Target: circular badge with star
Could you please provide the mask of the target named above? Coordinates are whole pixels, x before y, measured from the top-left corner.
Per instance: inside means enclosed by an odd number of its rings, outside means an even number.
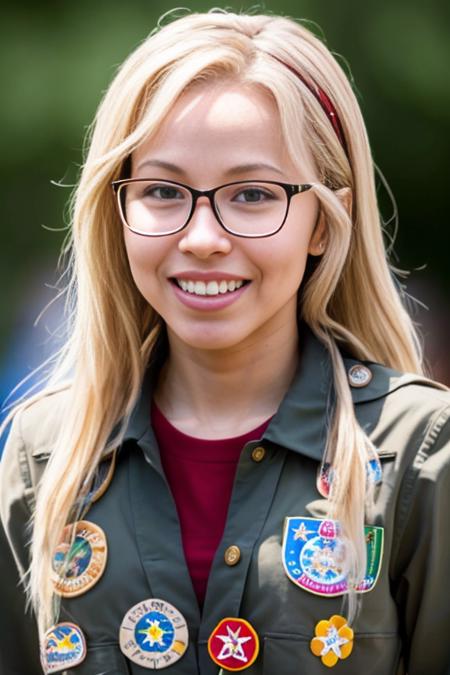
[[[41,644],[41,662],[43,670],[46,674],[60,672],[78,665],[86,658],[86,644],[84,636],[80,628],[75,624],[68,622],[64,622],[56,625],[49,629],[45,634]]]
[[[259,650],[259,639],[257,634],[249,622],[240,618],[224,618],[219,623],[211,634],[208,640],[208,649],[211,659],[225,671],[240,671],[245,669],[252,665],[258,656]]]
[[[82,520],[75,523],[75,532],[73,533],[73,525],[69,525],[64,529],[61,543],[55,549],[52,562],[52,579],[56,593],[64,597],[75,597],[84,593],[99,581],[105,569],[107,557],[107,548],[106,537],[102,529],[97,525],[89,521]]]
[[[135,605],[126,613],[120,628],[119,640],[122,653],[130,660],[144,668],[153,669],[161,669],[171,665],[183,656],[188,646],[188,631],[186,622],[182,614],[172,605],[160,599],[148,599]]]

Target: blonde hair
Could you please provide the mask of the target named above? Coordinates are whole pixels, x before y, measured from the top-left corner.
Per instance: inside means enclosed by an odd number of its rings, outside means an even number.
[[[300,317],[327,347],[332,361],[336,402],[329,429],[326,454],[333,457],[333,481],[330,499],[330,516],[339,519],[351,554],[350,579],[355,584],[365,573],[366,550],[363,525],[373,497],[366,482],[366,460],[375,449],[356,420],[348,381],[339,346],[344,346],[356,358],[378,362],[399,370],[422,373],[420,348],[411,319],[403,307],[386,256],[376,197],[372,158],[360,109],[346,75],[324,44],[305,27],[289,18],[216,12],[186,15],[153,32],[125,61],[105,95],[96,115],[86,159],[72,206],[71,279],[67,292],[71,309],[69,338],[58,360],[49,387],[70,377],[66,413],[39,489],[35,511],[30,574],[30,594],[41,632],[54,622],[53,587],[50,578],[52,553],[66,524],[73,517],[75,500],[91,479],[105,447],[119,444],[162,329],[162,322],[136,288],[129,269],[120,221],[109,182],[121,176],[125,161],[142,142],[156,132],[176,100],[193,82],[225,78],[266,88],[276,102],[289,154],[298,166],[305,145],[313,157],[321,182],[313,187],[326,217],[328,232],[327,249],[301,287]],[[345,150],[315,95],[287,65],[321,88],[331,100],[341,121],[346,146]],[[348,186],[353,194],[352,215],[347,212],[335,191]],[[355,602],[348,610],[354,616]]]

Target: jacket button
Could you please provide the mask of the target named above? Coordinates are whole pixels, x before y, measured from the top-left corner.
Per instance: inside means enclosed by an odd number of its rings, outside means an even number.
[[[370,369],[366,366],[361,364],[356,364],[351,367],[348,371],[348,378],[349,382],[352,387],[364,387],[368,385],[372,378],[372,373]]]
[[[229,566],[235,566],[239,561],[241,556],[241,552],[238,546],[234,545],[230,545],[226,550],[224,556],[225,563]]]
[[[257,446],[259,447],[256,447],[252,450],[251,457],[254,462],[260,462],[264,459],[266,452],[265,448],[261,446]]]

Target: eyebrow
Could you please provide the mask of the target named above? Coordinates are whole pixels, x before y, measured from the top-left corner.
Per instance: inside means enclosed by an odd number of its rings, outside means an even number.
[[[251,163],[234,166],[224,172],[224,176],[232,176],[236,174],[260,170],[268,170],[273,171],[283,176],[285,173],[275,166],[268,163],[260,162]],[[151,166],[161,168],[176,173],[185,175],[186,174],[185,170],[175,164],[157,159],[149,159],[141,163],[137,168],[137,171],[147,166]]]

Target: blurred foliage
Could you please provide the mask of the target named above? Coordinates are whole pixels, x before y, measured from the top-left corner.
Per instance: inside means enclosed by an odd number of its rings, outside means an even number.
[[[38,270],[46,266],[50,283],[67,224],[66,204],[71,189],[51,185],[51,180],[73,185],[82,161],[83,138],[102,95],[120,62],[153,29],[159,16],[176,5],[146,0],[91,0],[40,2],[18,1],[3,7],[0,34],[0,68],[3,96],[0,118],[2,132],[1,195],[2,226],[0,272],[1,293],[0,355],[10,338],[17,316],[17,310],[23,303]],[[448,36],[450,5],[445,2],[423,2],[419,0],[394,0],[390,2],[362,2],[358,0],[276,0],[257,5],[231,2],[219,6],[235,10],[269,11],[307,20],[353,76],[367,126],[376,163],[380,166],[396,197],[400,215],[400,228],[395,247],[398,267],[409,269],[427,265],[427,272],[416,272],[414,276],[426,275],[447,298],[450,288],[448,257],[450,234],[448,223],[448,178],[450,89],[449,85],[450,43]],[[194,11],[205,11],[214,5],[203,2],[188,2],[183,5]],[[380,193],[380,201],[385,219],[392,213],[388,199]],[[43,308],[37,305],[34,316]]]

